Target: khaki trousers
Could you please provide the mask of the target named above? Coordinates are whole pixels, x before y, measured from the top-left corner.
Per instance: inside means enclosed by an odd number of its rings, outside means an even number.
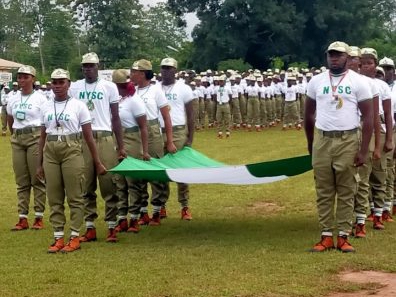
[[[1,109],[1,118],[2,128],[2,132],[6,132],[7,130],[7,115],[6,106],[2,106]]]
[[[274,121],[275,120],[273,114],[274,114],[273,109],[273,100],[276,100],[274,99],[265,99],[266,108],[267,114],[267,121],[270,123]]]
[[[233,98],[231,101],[232,119],[232,123],[235,125],[240,125],[242,120],[241,115],[240,107],[239,98]]]
[[[107,222],[116,221],[117,217],[117,207],[118,199],[116,192],[115,178],[113,174],[107,173],[104,175],[97,175],[92,157],[86,142],[83,139],[83,154],[85,166],[84,174],[86,182],[85,187],[86,192],[83,195],[85,203],[85,221],[89,221],[93,222],[98,216],[97,211],[96,191],[97,187],[97,179],[99,182],[99,187],[101,195],[105,202],[105,216],[104,220]],[[99,131],[93,131],[98,133],[94,138],[99,157],[104,166],[109,170],[118,164],[116,148],[114,140],[112,136],[101,136]]]
[[[294,124],[298,122],[298,118],[297,103],[296,101],[292,101],[292,102],[285,101],[284,112],[284,119],[283,124],[285,125],[289,124],[288,125]]]
[[[43,163],[44,172],[45,172],[48,201],[50,208],[50,221],[55,232],[63,231],[66,223],[65,210],[64,201],[67,196],[67,203],[70,209],[70,230],[78,232],[83,222],[84,212],[84,200],[83,196],[84,188],[84,162],[81,143],[78,139],[72,141],[47,141],[44,148]]]
[[[229,103],[223,103],[221,104],[217,103],[216,119],[218,127],[218,131],[220,132],[224,130],[227,131],[231,130],[230,129],[231,118],[230,107]]]
[[[192,102],[193,109],[194,115],[195,128],[196,128],[200,127],[200,123],[199,119],[200,121],[199,112],[199,99],[197,98],[198,99],[193,99]]]
[[[181,207],[187,207],[189,204],[189,188],[188,184],[182,183],[177,183],[178,199],[179,204],[180,203]],[[173,141],[177,149],[180,150],[184,147],[187,139],[186,133],[186,129],[174,129],[173,132]],[[166,194],[167,196],[166,201],[169,199],[170,195],[170,190],[169,183],[166,183]],[[162,205],[165,206],[165,203]]]
[[[240,98],[239,102],[240,104],[240,108],[242,123],[245,124],[247,123],[247,105],[246,98],[243,94]]]
[[[201,126],[201,128],[204,128],[205,124],[205,104],[204,99],[199,99],[199,122]]]
[[[374,212],[382,212],[384,205],[386,197],[386,193],[387,163],[387,157],[390,153],[386,154],[382,151],[381,154],[381,158],[377,160],[372,160],[371,164],[371,168],[369,168],[369,182],[371,190],[371,195],[368,196],[369,201],[374,203]],[[381,134],[380,148],[384,148],[385,138],[385,134]]]
[[[130,210],[131,213],[138,214],[137,208],[143,207],[147,207],[148,205],[149,194],[148,193],[147,181],[133,181],[129,188],[131,197],[130,200],[131,201]],[[159,124],[148,124],[148,147],[149,153],[152,158],[160,158],[164,156],[164,145],[163,136],[161,133]],[[151,203],[154,206],[161,206],[165,204],[167,197],[166,188],[166,184],[162,182],[155,181],[151,181],[150,184],[152,192]],[[140,207],[137,206],[140,204]]]
[[[131,178],[116,174],[115,176],[117,191],[117,195],[119,199],[118,204],[118,216],[126,216],[130,211],[132,214],[132,206],[135,206],[134,213],[139,213],[140,209],[141,201],[137,199],[140,197],[140,190],[135,194],[135,189],[133,184],[135,181]],[[141,136],[139,131],[135,132],[131,132],[125,133],[124,130],[123,137],[124,145],[127,155],[137,159],[141,159],[143,151],[142,150]]]
[[[352,220],[354,204],[354,197],[356,193],[359,179],[358,170],[353,164],[355,155],[359,148],[359,140],[358,133],[352,134],[346,134],[337,138],[333,138],[321,135],[320,131],[316,131],[314,139],[312,161],[314,172],[316,186],[317,200],[317,206],[319,218],[319,222],[322,232],[332,232],[334,228],[339,231],[345,232],[346,234],[350,232],[352,228]]]
[[[267,116],[267,102],[266,104],[267,99],[261,99],[260,102],[260,121],[261,125],[267,126],[268,125]]]
[[[35,212],[43,213],[45,209],[46,193],[45,185],[40,181],[36,177],[38,150],[38,142],[40,135],[40,129],[35,127],[33,133],[19,134],[14,133],[11,137],[12,158],[14,174],[17,187],[18,209],[18,213],[21,215],[27,215],[29,212],[30,192],[33,187],[34,203],[34,208]]]
[[[282,95],[276,95],[274,102],[274,113],[273,115],[274,119],[282,120],[283,118],[283,110],[284,100],[282,97]]]
[[[248,100],[247,112],[248,114],[248,124],[258,126],[260,125],[260,103],[258,97],[250,97]]]

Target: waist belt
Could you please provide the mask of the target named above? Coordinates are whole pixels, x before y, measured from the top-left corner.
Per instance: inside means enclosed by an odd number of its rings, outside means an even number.
[[[356,134],[358,130],[358,128],[354,128],[356,129],[341,131],[326,131],[318,130],[319,134],[325,137],[334,138],[339,138],[343,136],[343,135]]]
[[[92,131],[93,137],[96,138],[100,138],[110,136],[112,136],[113,133],[110,131]]]
[[[152,120],[148,120],[147,123],[150,127],[151,126],[159,124],[159,123],[158,119],[154,119]]]
[[[172,126],[172,132],[181,131],[181,130],[185,130],[185,127],[187,126],[183,125],[175,125],[177,126]],[[161,128],[162,133],[165,133],[166,132],[165,128]]]
[[[220,105],[227,105],[230,103],[226,102],[217,102],[219,106]]]
[[[64,142],[72,140],[77,140],[81,139],[81,134],[79,133],[75,133],[77,134],[61,135],[47,135],[47,141],[57,141]]]
[[[124,133],[132,133],[137,132],[139,131],[139,127],[138,126],[134,126],[134,127],[125,128],[124,131]]]
[[[27,127],[19,129],[14,129],[14,133],[17,135],[25,134],[29,134],[37,131],[41,128],[39,127]]]

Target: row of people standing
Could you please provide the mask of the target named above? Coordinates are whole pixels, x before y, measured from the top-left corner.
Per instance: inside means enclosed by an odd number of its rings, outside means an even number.
[[[197,130],[204,129],[206,121],[209,128],[214,127],[216,123],[218,127],[218,135],[221,139],[224,133],[228,137],[232,128],[237,129],[244,127],[249,131],[255,130],[260,131],[264,128],[276,126],[275,125],[283,120],[283,129],[294,127],[301,128],[300,122],[303,117],[303,108],[306,94],[306,83],[312,78],[312,73],[307,73],[306,78],[301,74],[295,75],[290,72],[285,81],[278,75],[258,76],[250,75],[243,78],[238,74],[233,75],[228,78],[225,75],[213,77],[213,84],[210,84],[208,78],[197,76],[191,84],[194,92],[195,100],[194,108],[195,118],[195,126]]]
[[[148,84],[153,75],[150,61],[139,60],[132,66],[131,77],[137,87],[134,95],[124,92],[121,99],[116,84],[98,78],[99,59],[95,53],[87,53],[82,60],[82,70],[85,78],[70,85],[70,78],[67,71],[60,69],[54,71],[51,76],[55,95],[54,100],[48,101],[44,96],[33,90],[33,84],[36,74],[34,68],[29,66],[20,67],[17,77],[21,92],[20,96],[11,96],[8,108],[8,124],[12,132],[13,164],[17,185],[19,221],[12,230],[18,231],[29,229],[28,219],[30,191],[33,187],[35,200],[35,220],[32,228],[39,229],[43,228],[43,217],[45,205],[46,191],[50,208],[50,221],[54,231],[55,242],[48,248],[48,252],[70,252],[80,248],[80,242],[96,241],[95,221],[98,216],[96,197],[97,181],[102,196],[105,201],[105,219],[108,229],[106,241],[117,242],[117,231],[124,231],[119,228],[126,219],[119,196],[128,198],[127,207],[131,215],[131,222],[128,227],[134,224],[137,208],[142,219],[147,217],[147,183],[143,181],[127,181],[126,192],[119,185],[120,178],[105,171],[127,156],[126,150],[141,158],[160,157],[166,152],[174,153],[179,148],[192,143],[193,135],[193,118],[177,125],[171,123],[184,120],[185,110],[190,118],[189,105],[192,100],[192,90],[186,85],[187,95],[175,92],[181,88],[171,78],[178,64],[174,59],[164,59],[161,67],[169,79],[169,84],[163,83],[162,88]],[[154,225],[160,224],[160,211],[165,212],[165,205],[169,195],[169,186],[164,183],[157,183],[152,188],[153,217],[148,220]],[[179,199],[182,205],[181,218],[188,220],[192,219],[188,204],[188,185],[179,185]],[[68,243],[64,240],[64,228],[66,221],[64,210],[65,196],[70,207],[71,231]],[[136,132],[136,125],[141,132],[142,140],[140,147],[137,142],[124,142],[123,138],[128,138],[127,134]],[[136,101],[144,104],[144,109],[140,106],[140,113],[134,113],[138,121],[130,121],[132,113],[125,112],[125,108],[136,105]],[[80,236],[80,230],[83,219],[87,228],[84,235]],[[134,190],[138,197],[133,200],[128,194]],[[160,121],[166,138],[165,151]],[[179,132],[180,142],[176,143],[174,136]],[[171,119],[171,109],[174,109],[175,120]],[[142,204],[129,203],[137,200]],[[139,156],[132,151],[142,152]],[[174,108],[177,104],[180,110]]]

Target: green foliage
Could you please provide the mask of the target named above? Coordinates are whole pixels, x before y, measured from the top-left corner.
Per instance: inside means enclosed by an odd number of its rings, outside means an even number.
[[[169,0],[168,5],[174,12],[182,18],[185,12],[195,12],[202,22],[194,29],[193,36],[196,49],[193,54],[192,60],[195,67],[212,67],[220,61],[232,58],[240,57],[256,68],[267,68],[271,63],[271,57],[281,57],[286,64],[296,61],[306,61],[311,65],[322,65],[324,61],[324,51],[330,42],[337,40],[342,40],[352,44],[360,44],[376,38],[382,39],[382,32],[387,28],[393,30],[394,17],[396,9],[396,1],[350,0],[329,1],[325,0],[306,1],[300,0],[289,1],[229,0],[207,0],[203,1],[195,0]]]
[[[238,70],[243,72],[248,70],[249,69],[253,68],[252,67],[250,64],[245,62],[241,59],[230,59],[219,62],[217,69],[218,70],[226,71],[228,69]]]
[[[271,62],[270,67],[273,69],[283,69],[285,64],[282,58],[280,57],[275,57],[271,59]]]
[[[296,62],[290,63],[289,62],[288,67],[290,67],[301,69],[304,68],[308,68],[308,64],[309,66],[308,62],[304,61],[305,62]]]

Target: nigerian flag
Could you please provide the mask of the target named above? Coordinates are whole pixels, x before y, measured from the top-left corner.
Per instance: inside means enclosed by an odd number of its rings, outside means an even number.
[[[195,150],[189,147],[184,147],[183,149],[174,154],[168,154],[159,159],[153,158],[149,161],[144,161],[129,157],[123,160],[120,164],[109,171],[133,178],[146,180],[167,182],[171,181],[176,182],[194,184],[220,184],[243,185],[268,183],[277,181],[306,172],[312,169],[311,162],[311,157],[309,155],[279,160],[243,165],[227,165],[211,159]]]

